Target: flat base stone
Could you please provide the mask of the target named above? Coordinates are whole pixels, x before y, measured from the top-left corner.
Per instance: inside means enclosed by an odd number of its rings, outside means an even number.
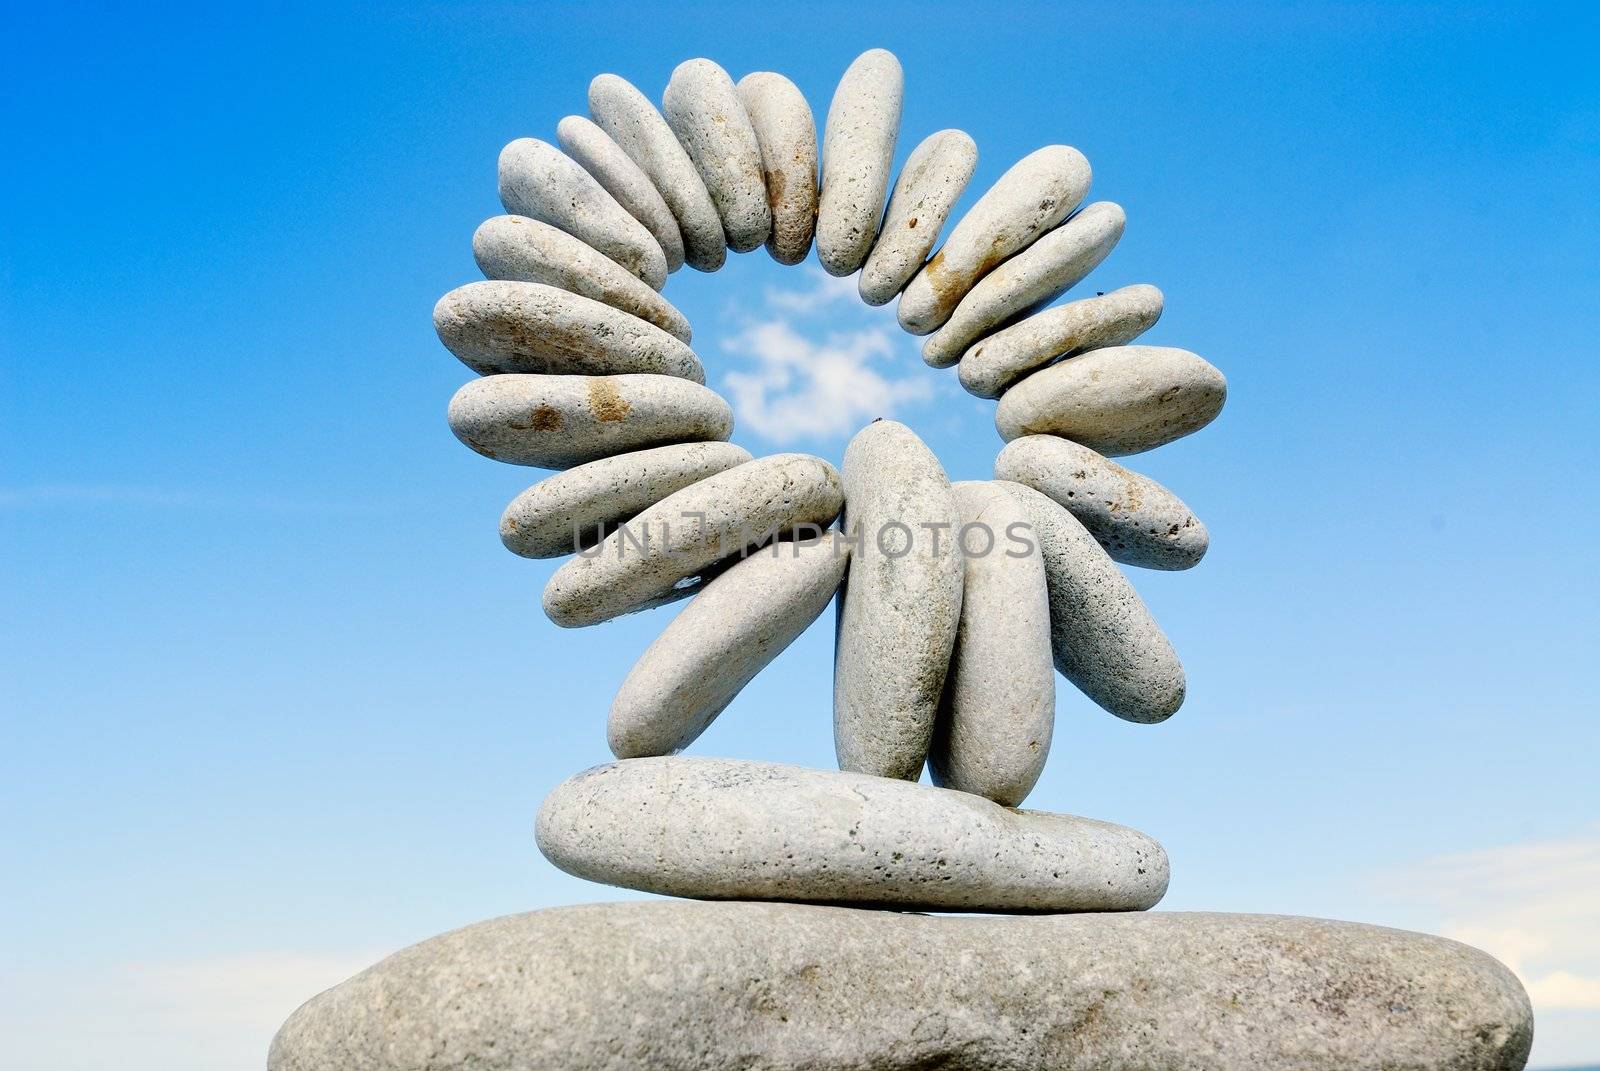
[[[1523,1068],[1531,1044],[1532,1018],[1527,996],[1511,973],[1488,955],[1453,941],[1364,925],[1280,916],[1164,913],[991,917],[944,917],[793,904],[655,901],[563,907],[488,921],[414,945],[307,1003],[290,1018],[271,1045],[268,1071],[574,1071],[647,1067],[660,1071],[763,1069],[953,1069],[1121,1071],[1196,1071],[1206,1069],[1480,1071]]]

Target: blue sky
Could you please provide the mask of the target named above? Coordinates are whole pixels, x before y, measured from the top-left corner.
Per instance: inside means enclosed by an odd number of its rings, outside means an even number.
[[[1145,281],[1165,290],[1168,310],[1147,341],[1195,349],[1230,376],[1230,405],[1206,432],[1131,462],[1178,492],[1210,526],[1214,546],[1198,570],[1133,578],[1186,661],[1191,698],[1164,726],[1121,724],[1062,686],[1053,758],[1029,805],[1125,821],[1162,839],[1173,861],[1168,907],[1319,914],[1454,934],[1513,961],[1539,1005],[1536,1066],[1600,1061],[1600,705],[1596,701],[1600,236],[1600,31],[1585,8],[1523,5],[882,5],[763,17],[752,7],[626,8],[593,3],[234,12],[9,5],[0,66],[7,148],[0,169],[0,580],[3,584],[0,894],[0,1025],[32,1069],[258,1067],[270,1029],[301,999],[395,947],[495,913],[628,895],[566,878],[537,856],[530,829],[541,796],[568,774],[608,758],[603,723],[613,689],[672,610],[581,631],[556,630],[537,609],[549,564],[511,557],[495,537],[499,510],[540,473],[487,462],[453,441],[442,415],[467,373],[434,339],[428,315],[438,295],[475,277],[468,238],[495,203],[495,154],[515,136],[550,137],[599,71],[622,73],[654,98],[683,58],[789,73],[822,117],[838,74],[865,47],[895,50],[908,75],[899,157],[942,126],[971,132],[981,156],[963,207],[1021,155],[1051,141],[1078,146],[1096,168],[1091,198],[1119,201],[1130,219],[1122,244],[1074,295]],[[956,478],[985,478],[999,446],[987,404],[923,365],[891,313],[844,300],[815,266],[780,269],[758,250],[711,277],[680,271],[665,292],[690,317],[713,387],[744,383],[736,439],[757,452],[802,448],[836,460],[855,426],[889,412],[922,432]],[[778,659],[696,745],[696,752],[831,765],[831,629],[821,625]]]

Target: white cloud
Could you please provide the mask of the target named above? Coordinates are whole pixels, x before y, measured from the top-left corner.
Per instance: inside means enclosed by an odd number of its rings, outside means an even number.
[[[810,266],[804,270],[811,286],[803,289],[768,287],[764,294],[767,305],[773,310],[791,313],[810,313],[838,303],[854,305],[859,302],[857,276],[835,277],[816,267]]]

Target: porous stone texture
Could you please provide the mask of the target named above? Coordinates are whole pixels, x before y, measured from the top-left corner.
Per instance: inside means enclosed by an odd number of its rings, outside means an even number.
[[[830,533],[776,543],[752,553],[709,582],[657,637],[625,678],[611,706],[607,732],[611,751],[619,758],[667,755],[687,748],[765,666],[795,640],[824,610],[843,578],[850,551]]]
[[[1123,209],[1110,201],[1092,204],[989,272],[966,294],[947,322],[925,340],[922,353],[927,365],[945,368],[958,362],[971,344],[1002,326],[1048,303],[1083,279],[1108,256],[1124,232],[1126,219]]]
[[[714,391],[685,379],[658,375],[492,375],[466,384],[451,398],[447,421],[459,440],[483,456],[513,464],[562,469],[614,455],[668,444],[728,439],[733,427],[732,407]]]
[[[267,1071],[613,1071],[624,1066],[669,1071],[758,1069],[916,1071],[942,1067],[984,1071],[1200,1071],[1207,1069],[1290,1069],[1306,1071],[1518,1071],[1526,1061],[1532,1038],[1532,1008],[1514,974],[1482,952],[1453,941],[1367,925],[1278,916],[1160,912],[1007,918],[930,916],[805,905],[655,901],[561,907],[483,922],[410,947],[308,1002],[291,1017],[273,1042]]]
[[[956,543],[963,553],[963,596],[957,636],[929,755],[929,766],[934,784],[983,796],[1010,808],[1019,805],[1033,788],[1043,770],[1051,743],[1055,697],[1048,596],[1043,560],[1025,506],[1002,488],[988,482],[964,482],[953,485],[961,520]]]
[[[558,557],[595,545],[617,525],[663,498],[702,479],[751,460],[748,450],[731,443],[715,441],[680,443],[616,455],[580,465],[546,479],[522,492],[509,504],[500,521],[500,536],[506,548],[528,558]]]
[[[765,189],[772,217],[772,231],[766,243],[769,253],[779,264],[792,265],[803,262],[811,247],[818,205],[818,148],[813,113],[802,93],[788,78],[773,72],[754,72],[739,80],[737,88],[760,145]]]
[[[1165,570],[1183,570],[1197,565],[1208,549],[1208,530],[1179,498],[1156,481],[1118,465],[1085,446],[1056,436],[1031,434],[1011,441],[1000,453],[995,463],[994,478],[1019,483],[1041,492],[1074,515],[1115,561],[1140,567]]]
[[[861,267],[873,247],[890,182],[894,152],[900,126],[904,85],[903,71],[895,55],[883,49],[872,49],[858,56],[845,71],[831,101],[825,125],[820,198],[816,232],[817,253],[824,270],[835,276],[847,276]]]
[[[974,171],[978,156],[976,144],[964,131],[949,129],[931,134],[912,151],[896,181],[878,237],[862,269],[858,284],[859,295],[868,305],[883,305],[893,299],[923,266],[953,206],[966,187]]]
[[[600,301],[546,284],[503,280],[490,280],[465,285],[444,295],[434,308],[434,325],[441,342],[466,365],[481,374],[511,373],[603,375],[629,373],[655,373],[704,383],[704,370],[694,352],[683,341],[645,320]]]
[[[934,910],[1007,911],[1144,910],[1159,901],[1168,883],[1167,857],[1158,842],[1133,829],[1069,815],[1013,811],[971,794],[889,779],[764,762],[679,756],[628,760],[584,771],[553,789],[540,809],[536,829],[540,850],[557,866],[579,877],[634,889],[695,898],[852,903]]]
[[[638,514],[592,550],[569,560],[556,570],[544,590],[543,607],[549,619],[563,627],[582,627],[655,605],[681,584],[722,560],[781,534],[831,524],[843,505],[839,474],[824,460],[803,454],[786,453],[762,457],[709,477],[670,495]]]
[[[695,165],[717,209],[729,248],[745,253],[762,245],[770,235],[772,222],[764,182],[761,153],[757,137],[733,81],[723,68],[708,59],[693,59],[677,65],[663,94],[663,115]]]
[[[1163,310],[1164,296],[1158,288],[1147,284],[1138,284],[1040,311],[973,344],[961,358],[958,373],[963,388],[981,398],[997,398],[1017,380],[1060,357],[1070,357],[1090,350],[1127,344],[1157,323]]]
[[[664,285],[667,273],[666,255],[649,231],[611,196],[583,167],[547,143],[530,137],[509,142],[499,156],[499,195],[508,213],[536,219],[568,232],[619,264],[657,290]]]
[[[952,541],[959,519],[950,482],[934,454],[906,425],[879,419],[857,433],[846,448],[843,465],[844,488],[848,504],[843,530],[856,540],[839,610],[835,656],[834,719],[836,753],[841,769],[915,781],[926,757],[955,638],[962,597],[962,560]]]
[[[901,326],[913,334],[924,335],[942,326],[968,291],[989,271],[1065,219],[1082,200],[1091,182],[1091,168],[1081,153],[1066,145],[1050,145],[1035,151],[1013,165],[957,223],[939,251],[906,286],[896,310]]]
[[[613,261],[566,232],[527,217],[506,215],[489,219],[479,226],[473,237],[473,253],[480,269],[488,279],[540,283],[593,299],[654,324],[687,345],[693,336],[688,320],[661,295]]]
[[[685,251],[685,262],[699,271],[712,272],[720,268],[726,259],[726,244],[720,217],[702,178],[662,115],[635,86],[614,74],[600,74],[591,81],[588,96],[591,118],[649,177],[670,208],[678,224]]]
[[[683,266],[685,255],[682,235],[670,208],[649,177],[606,132],[586,117],[573,115],[563,118],[557,126],[557,140],[563,151],[588,171],[613,198],[648,230],[662,248],[669,274]]]
[[[1123,573],[1077,519],[1041,493],[1018,483],[995,481],[1026,506],[1032,525],[1032,535],[1042,551],[1049,597],[1052,647],[1056,668],[1091,699],[1116,716],[1132,722],[1153,723],[1167,719],[1181,706],[1185,693],[1185,674],[1175,651]]]

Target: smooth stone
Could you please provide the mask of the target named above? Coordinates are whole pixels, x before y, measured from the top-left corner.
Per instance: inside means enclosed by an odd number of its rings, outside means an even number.
[[[1050,145],[1033,152],[1013,165],[957,223],[940,249],[905,287],[896,310],[900,325],[909,332],[920,335],[934,331],[947,320],[963,297],[986,273],[1065,219],[1082,201],[1091,181],[1091,166],[1078,150],[1062,145]]]
[[[451,398],[447,421],[457,438],[479,454],[507,463],[563,470],[613,455],[675,443],[727,440],[733,428],[733,413],[728,403],[712,390],[689,380],[661,375],[616,375],[612,376],[507,374],[490,376],[467,383]]]
[[[958,373],[963,388],[981,398],[998,398],[1017,380],[1052,361],[1096,349],[1126,345],[1154,325],[1163,313],[1164,297],[1159,288],[1146,284],[1137,284],[1040,311],[973,344],[961,358]]]
[[[1125,346],[1097,349],[1046,367],[1018,382],[1002,396],[996,409],[996,429],[1005,441],[1029,434],[1053,434],[1074,440],[1106,456],[1124,456],[1154,449],[1203,428],[1219,414],[1228,393],[1223,373],[1196,355],[1181,349],[1150,346]]]
[[[481,374],[510,373],[603,375],[629,373],[662,374],[704,383],[704,370],[695,354],[685,343],[650,322],[598,300],[541,283],[489,279],[463,286],[444,295],[434,307],[434,324],[440,340],[460,361]]]
[[[775,72],[755,72],[742,78],[736,85],[760,145],[765,189],[772,217],[772,231],[766,245],[770,255],[780,264],[791,265],[803,262],[810,250],[815,227],[818,196],[818,152],[814,117],[808,102],[792,81]]]
[[[858,56],[845,71],[834,94],[825,123],[820,197],[816,230],[817,255],[824,269],[833,276],[847,276],[861,267],[873,247],[890,182],[894,152],[900,126],[904,87],[903,71],[895,55],[883,49],[872,49]]]
[[[917,779],[929,747],[957,629],[962,599],[962,559],[953,542],[959,518],[951,485],[935,454],[906,426],[895,421],[877,420],[858,432],[847,445],[842,470],[847,505],[843,531],[861,541],[855,545],[839,609],[835,657],[834,722],[836,752],[841,769],[891,778]]]
[[[1074,515],[1115,561],[1128,565],[1165,570],[1183,570],[1197,565],[1208,549],[1208,530],[1178,497],[1156,481],[1125,468],[1082,445],[1054,435],[1029,435],[1013,440],[1002,449],[995,463],[994,478],[1020,483],[1042,493]]]
[[[611,706],[607,732],[610,749],[619,758],[668,755],[689,747],[762,669],[788,647],[825,610],[841,583],[848,560],[848,549],[829,534],[778,543],[751,553],[709,582],[657,637],[626,676]]]
[[[412,946],[308,1002],[289,1019],[272,1044],[267,1071],[610,1071],[629,1066],[665,1071],[756,1068],[801,1071],[955,1071],[1217,1071],[1223,1069],[1322,1071],[1519,1071],[1532,1044],[1534,1013],[1513,973],[1484,953],[1455,941],[1369,925],[1280,916],[1174,912],[996,917],[927,915],[807,905],[660,900],[559,907],[482,922]]]
[[[621,454],[582,464],[550,477],[525,490],[509,504],[500,521],[500,536],[506,548],[529,559],[559,557],[594,545],[621,523],[659,500],[702,479],[751,460],[751,455],[742,447],[723,441],[679,443]]]
[[[1016,483],[995,481],[1027,507],[1032,523],[1032,535],[1042,551],[1049,596],[1052,648],[1056,669],[1092,700],[1119,718],[1136,723],[1157,723],[1177,712],[1185,697],[1185,674],[1175,651],[1130,583],[1095,539],[1073,515],[1037,491]]]
[[[666,255],[651,233],[612,197],[584,168],[549,144],[534,138],[522,138],[509,143],[499,156],[499,197],[509,213],[535,219],[566,231],[619,264],[658,291],[665,283],[667,272]]]
[[[539,848],[553,864],[578,877],[637,890],[698,899],[781,900],[947,911],[1119,911],[1148,909],[1160,900],[1168,884],[1168,859],[1157,841],[1131,828],[1076,816],[1012,810],[968,793],[866,775],[747,760],[675,756],[626,760],[586,770],[555,787],[541,806],[535,827]]]
[[[965,189],[975,169],[978,156],[976,144],[964,131],[949,129],[932,134],[913,150],[896,181],[879,235],[861,271],[857,290],[868,305],[883,305],[895,298],[924,264],[952,208]]]
[[[649,322],[687,344],[693,335],[688,320],[656,291],[622,267],[573,236],[550,225],[522,216],[507,215],[491,218],[479,226],[472,239],[474,257],[487,279],[540,283],[596,300]]]
[[[962,523],[956,538],[963,551],[963,597],[957,635],[929,757],[930,770],[934,784],[982,796],[1008,807],[1017,807],[1037,783],[1049,753],[1054,719],[1055,689],[1048,593],[1043,560],[1036,541],[1030,538],[1031,520],[1024,506],[1002,488],[988,482],[960,482],[953,488]]]
[[[685,255],[682,234],[670,208],[649,177],[606,132],[586,117],[573,115],[562,119],[557,127],[557,140],[564,152],[588,171],[607,192],[651,233],[663,250],[668,272],[675,272],[683,265]]]
[[[676,66],[663,95],[663,114],[701,176],[716,207],[729,248],[744,253],[762,245],[771,234],[772,221],[764,180],[761,151],[757,136],[732,79],[722,67],[707,59],[691,59]]]
[[[723,560],[784,533],[831,524],[844,503],[838,473],[824,460],[803,454],[786,452],[753,460],[700,481],[648,507],[594,548],[563,563],[550,578],[541,601],[548,617],[561,627],[583,627],[654,605],[687,580]]]
[[[1103,261],[1123,235],[1126,221],[1124,210],[1111,201],[1092,204],[989,272],[966,294],[947,322],[925,340],[922,353],[927,365],[945,368],[958,362],[971,344],[1015,319],[1043,307],[1087,276]]]
[[[685,251],[685,262],[697,270],[711,273],[721,267],[726,257],[726,244],[720,217],[702,178],[687,153],[657,109],[637,88],[615,74],[602,74],[591,80],[588,95],[591,117],[648,176],[669,207],[678,224]]]

